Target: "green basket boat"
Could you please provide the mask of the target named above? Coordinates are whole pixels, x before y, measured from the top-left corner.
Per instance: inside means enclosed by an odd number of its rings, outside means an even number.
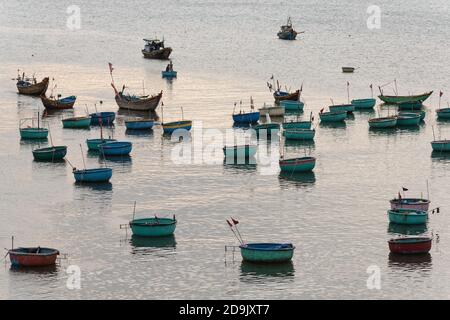
[[[390,222],[400,224],[410,225],[425,224],[428,218],[428,212],[412,209],[396,209],[392,210],[388,210],[389,220]]]
[[[421,115],[419,114],[411,114],[407,113],[409,114],[399,114],[397,117],[397,126],[418,126],[420,123],[421,119]]]
[[[114,142],[118,140],[114,139],[87,139],[86,141],[88,148],[88,150],[93,151],[99,151],[99,145],[102,144],[109,142]]]
[[[82,117],[77,117],[67,118],[62,120],[63,126],[63,128],[89,128],[91,123],[91,117],[89,116],[85,116],[87,117],[80,116]]]
[[[132,229],[133,235],[144,237],[157,237],[168,236],[173,235],[176,227],[177,222],[175,218],[159,218],[155,217],[153,218],[145,218],[135,219],[129,222],[130,228]]]
[[[256,132],[257,137],[261,137],[259,136],[270,138],[272,134],[277,134],[280,129],[280,124],[276,123],[266,123],[264,124],[260,124],[252,127]]]
[[[284,159],[280,159],[279,161],[279,165],[282,172],[288,172],[292,173],[297,172],[309,172],[313,170],[315,166],[316,162],[316,158],[312,157],[299,157],[301,158]]]
[[[285,109],[285,111],[303,111],[304,107],[304,103],[300,101],[282,100],[281,102],[280,100],[280,105],[284,107]]]
[[[450,108],[441,108],[436,110],[437,118],[440,119],[450,119]]]
[[[310,129],[312,124],[312,122],[310,121],[292,121],[288,122],[283,122],[282,125],[283,129]]]
[[[32,151],[34,159],[38,161],[52,161],[52,162],[61,160],[66,156],[67,152],[67,146],[53,146],[51,147],[36,149]]]
[[[319,115],[322,123],[323,122],[343,122],[347,117],[347,112],[345,111],[338,111],[334,112],[323,112],[319,113]]]
[[[368,120],[368,121],[370,128],[391,128],[396,126],[397,124],[397,117],[395,116],[391,117],[389,117],[373,118]]]
[[[247,243],[239,246],[241,251],[241,255],[243,260],[248,262],[259,263],[280,263],[292,260],[295,248],[292,243]]]
[[[284,135],[286,139],[293,140],[313,140],[315,135],[315,130],[313,129],[299,129],[296,128],[292,129],[287,129],[283,131],[283,135]]]
[[[431,143],[433,151],[446,152],[450,152],[450,140],[435,140],[437,141],[432,141]]]
[[[400,116],[417,115],[421,116],[420,117],[420,121],[423,121],[425,119],[426,113],[424,110],[420,110],[416,111],[401,111],[397,114]]]
[[[45,128],[29,127],[31,128],[20,128],[20,135],[22,139],[47,139],[49,130]]]
[[[368,99],[355,99],[351,101],[351,104],[354,105],[354,106],[356,110],[373,109],[376,103],[376,99],[370,98],[366,98]]]

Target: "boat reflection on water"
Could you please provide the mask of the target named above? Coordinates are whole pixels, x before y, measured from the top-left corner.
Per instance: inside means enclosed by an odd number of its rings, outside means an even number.
[[[109,162],[126,165],[131,165],[132,163],[132,158],[130,155],[114,156],[106,156],[100,155],[99,157],[99,161],[100,163]]]
[[[427,232],[427,226],[426,224],[414,225],[406,225],[393,223],[389,223],[388,229],[388,233],[392,235],[400,234],[401,235],[419,235],[424,233]]]
[[[346,129],[347,124],[346,126],[346,124],[345,121],[340,122],[320,122],[319,125],[322,128],[339,129]]]
[[[155,121],[159,121],[159,117],[157,113],[154,111],[144,111],[130,110],[122,109],[119,108],[118,112],[117,110],[117,114],[122,116],[129,117],[139,117],[147,119],[154,119]]]
[[[110,182],[103,182],[91,183],[75,182],[74,185],[78,188],[83,188],[90,189],[93,191],[105,192],[106,191],[112,191],[113,189],[113,184]]]
[[[125,132],[126,135],[137,136],[142,137],[146,137],[153,136],[153,129],[145,130],[139,130],[127,129]]]
[[[392,135],[396,134],[398,130],[398,128],[397,127],[387,128],[377,128],[369,127],[369,137],[372,136]]]
[[[255,172],[257,169],[256,159],[253,155],[253,157],[247,158],[224,158],[223,163],[224,169],[229,172],[238,174],[246,171],[249,172]]]
[[[279,178],[280,187],[284,189],[288,188],[292,186],[299,187],[305,187],[310,186],[314,184],[316,180],[314,172],[294,173],[287,172],[283,172],[281,171],[278,178]]]
[[[295,269],[292,261],[287,262],[283,263],[262,264],[258,263],[254,263],[242,261],[240,269],[241,273],[240,276],[240,280],[244,282],[264,282],[265,280],[274,278],[275,279],[283,278],[288,279],[293,281],[295,274]]]
[[[294,149],[296,148],[294,147],[298,147],[303,150],[305,148],[311,149],[315,148],[315,141],[313,140],[298,140],[286,139],[284,142],[284,147],[288,148],[291,147]]]
[[[410,255],[389,253],[388,260],[388,266],[391,268],[399,269],[403,271],[418,271],[426,273],[430,273],[432,266],[432,258],[430,253],[422,254],[412,254]]]
[[[175,235],[171,234],[173,235],[162,237],[143,237],[132,235],[130,242],[132,249],[131,253],[140,255],[159,254],[167,255],[169,253],[174,253],[176,248],[176,240]]]
[[[432,151],[431,156],[432,160],[435,161],[450,162],[450,152],[434,151]]]
[[[29,274],[34,276],[35,275],[41,275],[46,277],[46,279],[50,276],[55,276],[55,278],[58,274],[59,265],[57,264],[39,267],[26,267],[13,265],[11,264],[10,268],[10,272],[19,273]]]

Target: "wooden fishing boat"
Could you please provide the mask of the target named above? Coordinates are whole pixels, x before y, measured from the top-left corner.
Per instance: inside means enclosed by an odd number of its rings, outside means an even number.
[[[250,124],[257,123],[260,118],[260,112],[241,113],[241,112],[238,114],[234,114],[232,115],[234,123],[245,124]]]
[[[78,170],[74,168],[73,172],[76,182],[89,183],[94,183],[107,182],[111,179],[112,175],[112,169],[110,168],[104,168],[84,169]]]
[[[170,79],[178,77],[177,76],[177,71],[173,71],[173,70],[171,71],[164,71],[160,72],[162,73],[162,78],[166,78]]]
[[[127,141],[113,141],[111,142],[106,142],[98,145],[99,150],[102,155],[107,156],[128,156],[129,154],[132,150],[132,143]]]
[[[380,99],[386,103],[391,104],[399,104],[403,102],[423,102],[434,92],[432,91],[417,95],[404,96],[400,96],[396,95],[397,96],[392,96],[384,95],[382,94],[378,96]]]
[[[99,151],[99,145],[105,143],[109,142],[113,142],[117,141],[116,139],[112,139],[108,138],[109,139],[105,139],[99,138],[101,139],[87,139],[86,141],[88,148],[88,150],[93,151]]]
[[[283,130],[283,134],[287,140],[313,140],[315,135],[315,130],[313,129],[302,129],[295,128],[291,129],[287,129]]]
[[[450,140],[435,140],[437,141],[432,141],[431,143],[433,151],[446,152],[450,152]]]
[[[397,124],[397,117],[395,116],[390,116],[392,117],[387,117],[373,118],[368,120],[369,126],[371,128],[391,128],[396,126]]]
[[[422,110],[420,109],[424,106],[423,105],[421,101],[404,101],[406,102],[401,102],[397,104],[399,110]]]
[[[290,121],[288,122],[283,122],[282,125],[283,129],[287,130],[288,129],[310,129],[312,124],[312,121]]]
[[[436,110],[437,118],[440,119],[450,119],[450,108],[441,108]]]
[[[278,89],[278,90],[275,91],[273,95],[276,103],[278,104],[282,102],[281,101],[289,100],[294,101],[299,101],[300,94],[300,90],[296,90],[295,92],[285,92]]]
[[[172,52],[172,48],[164,46],[164,40],[161,41],[157,39],[142,39],[145,41],[145,45],[143,51],[142,49],[142,53],[145,58],[152,59],[167,60]]]
[[[432,238],[428,237],[420,237],[410,236],[408,237],[401,237],[389,240],[388,242],[390,251],[396,254],[422,254],[427,253],[431,250],[432,244]]]
[[[354,67],[342,67],[342,72],[345,73],[353,73],[355,69]]]
[[[295,40],[298,33],[293,29],[292,24],[290,16],[287,21],[287,24],[280,27],[280,31],[277,34],[278,38],[284,40]]]
[[[257,146],[255,145],[238,145],[234,146],[227,146],[223,147],[223,151],[226,158],[247,158],[254,157],[257,151]]]
[[[145,237],[153,237],[172,236],[176,228],[177,221],[175,217],[171,218],[159,218],[155,216],[154,218],[143,218],[135,219],[129,222],[130,227],[134,235]]]
[[[316,158],[312,157],[301,157],[299,158],[285,159],[281,158],[279,161],[279,164],[281,171],[286,172],[308,172],[313,170],[315,166],[316,162]]]
[[[159,94],[150,96],[146,95],[140,96],[132,95],[123,93],[123,90],[120,92],[117,91],[113,83],[111,84],[115,92],[115,100],[119,108],[128,110],[143,111],[154,111],[157,107],[162,97],[162,89]]]
[[[292,243],[245,243],[238,246],[240,247],[242,259],[245,261],[256,263],[280,263],[292,260],[295,248]]]
[[[51,96],[49,97],[44,96],[46,95],[41,95],[40,97],[43,104],[46,109],[51,110],[57,110],[72,109],[74,104],[76,100],[76,96],[70,96],[63,98],[55,98]]]
[[[54,265],[56,261],[58,255],[60,254],[58,250],[52,248],[38,247],[21,247],[9,250],[8,251],[11,263],[12,267],[40,267]]]
[[[408,209],[415,210],[428,211],[430,203],[431,203],[428,199],[416,198],[395,198],[391,200],[390,199],[391,209]]]
[[[304,107],[304,102],[298,101],[287,100],[283,100],[279,102],[281,106],[284,107],[285,111],[299,111],[299,112],[303,111]]]
[[[285,110],[284,106],[269,106],[263,105],[265,106],[261,108],[260,107],[259,112],[261,116],[265,116],[267,114],[272,117],[279,117],[284,116],[285,112]]]
[[[154,120],[152,119],[137,119],[133,120],[129,119],[130,120],[125,120],[125,125],[128,131],[129,130],[151,130],[154,125]]]
[[[351,101],[351,104],[354,105],[355,109],[359,110],[368,109],[373,109],[376,103],[376,99],[370,98],[366,99],[355,99]]]
[[[388,211],[389,221],[393,223],[410,225],[425,224],[428,218],[428,212],[419,210],[411,209],[392,209]]]
[[[67,146],[51,146],[53,147],[48,147],[44,148],[36,149],[32,151],[34,159],[37,161],[59,161],[63,159],[66,156],[67,152]]]
[[[192,121],[190,120],[183,120],[179,121],[176,121],[172,122],[162,123],[163,131],[164,134],[171,134],[176,130],[187,130],[187,131],[191,130],[192,126]]]
[[[91,117],[89,116],[78,116],[80,117],[75,117],[67,118],[62,120],[63,126],[63,128],[89,128],[91,123]]]
[[[423,110],[419,110],[417,111],[411,111],[405,112],[407,111],[402,111],[397,114],[400,116],[411,116],[419,115],[420,119],[420,121],[423,121],[426,115],[426,112]]]
[[[343,111],[349,113],[351,113],[355,110],[355,106],[352,104],[342,104],[338,105],[333,105],[328,107],[331,113],[332,112],[339,112]]]
[[[34,77],[30,79],[25,77],[24,73],[22,76],[18,76],[17,80],[18,80],[16,85],[19,93],[22,94],[36,96],[44,95],[48,87],[49,83],[49,77],[47,77],[43,78],[41,82],[37,82],[35,78]]]
[[[397,126],[418,126],[421,120],[421,116],[418,114],[399,114],[397,117]]]
[[[96,112],[98,113],[94,113],[90,114],[91,120],[90,124],[93,125],[104,125],[109,126],[113,124],[116,116],[115,112]]]
[[[322,123],[323,122],[343,122],[347,117],[347,112],[345,111],[339,111],[333,112],[329,111],[331,112],[323,112],[319,113],[319,115]]]

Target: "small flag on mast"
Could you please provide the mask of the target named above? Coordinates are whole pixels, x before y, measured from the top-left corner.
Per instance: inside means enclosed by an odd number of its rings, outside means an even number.
[[[444,92],[440,91],[439,96],[442,97],[443,93]]]
[[[232,225],[230,221],[226,220],[229,226],[232,227]]]
[[[109,65],[110,73],[112,73],[112,72],[114,68],[113,69],[112,63],[109,62],[108,65]]]
[[[402,187],[403,192],[404,191],[408,191],[408,189],[404,187]]]
[[[240,222],[231,217],[232,222],[233,220],[234,225],[236,225]]]

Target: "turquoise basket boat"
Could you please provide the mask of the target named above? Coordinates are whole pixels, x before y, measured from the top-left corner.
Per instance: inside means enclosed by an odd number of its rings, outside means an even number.
[[[355,99],[351,101],[351,104],[354,105],[354,106],[356,110],[367,109],[373,109],[376,103],[376,99],[370,98],[366,99]]]
[[[135,219],[129,222],[130,227],[134,235],[145,237],[155,237],[172,236],[175,230],[177,222],[175,218],[159,218],[155,217],[153,218],[145,218]]]
[[[20,128],[20,135],[22,139],[47,139],[49,130],[45,128],[29,127],[31,128]]]
[[[369,126],[371,128],[391,128],[396,126],[397,124],[397,117],[395,116],[391,117],[389,117],[373,118],[368,120]]]
[[[240,245],[241,255],[243,260],[248,262],[259,263],[279,263],[286,262],[292,260],[295,248],[292,243],[249,243]]]
[[[282,125],[283,129],[310,129],[312,124],[312,122],[310,121],[292,121],[288,122],[283,122]]]
[[[111,179],[112,175],[112,169],[110,168],[96,168],[94,169],[88,169],[76,170],[76,168],[73,172],[76,182],[85,183],[94,183],[107,182]]]
[[[177,76],[177,71],[164,71],[160,72],[162,73],[162,78],[176,78]]]
[[[441,108],[436,110],[437,118],[440,119],[450,119],[450,108]]]
[[[390,222],[400,224],[412,225],[425,224],[428,218],[428,212],[424,211],[417,210],[411,209],[393,209],[388,210],[389,220]]]
[[[67,118],[62,120],[63,126],[63,128],[89,128],[91,123],[91,117],[75,117],[71,118]]]
[[[292,129],[287,129],[283,131],[283,135],[284,135],[286,139],[293,140],[313,140],[315,135],[315,130],[313,129],[299,129],[296,128]]]
[[[450,152],[450,140],[438,140],[436,141],[432,141],[431,143],[433,151],[446,152]]]
[[[397,114],[400,116],[410,116],[419,115],[420,117],[420,121],[423,121],[425,119],[426,113],[424,110],[420,110],[416,111],[402,111]]]
[[[108,126],[113,125],[116,116],[115,112],[98,112],[96,113],[90,114],[91,118],[91,125],[100,125],[100,121],[103,126]]]
[[[88,148],[88,150],[93,151],[99,151],[99,145],[105,143],[110,142],[114,142],[118,140],[114,139],[87,139],[86,141]]]
[[[279,132],[280,128],[280,124],[276,123],[264,123],[266,124],[261,124],[251,127],[256,131],[257,137],[261,137],[270,138],[272,134],[276,134]]]
[[[399,114],[397,117],[397,126],[417,126],[420,124],[421,118],[420,114],[411,114],[407,113],[409,114]]]
[[[282,172],[288,172],[292,173],[299,172],[308,172],[313,170],[315,166],[316,162],[316,158],[312,157],[299,157],[301,158],[285,159],[280,159],[279,161],[279,165]]]
[[[192,126],[192,121],[188,120],[184,120],[180,121],[176,121],[174,122],[164,123],[162,125],[164,134],[171,134],[176,130],[187,130],[187,131],[191,130]]]
[[[99,150],[103,156],[128,156],[130,153],[132,149],[132,143],[127,141],[115,141],[111,142],[108,142],[98,145]]]
[[[62,159],[66,156],[67,152],[67,146],[53,146],[51,147],[36,149],[32,151],[34,159],[37,161],[51,161],[51,162],[63,160]]]
[[[125,123],[127,130],[151,130],[154,125],[154,121],[150,119],[141,119],[137,120],[126,120]]]
[[[255,145],[243,145],[239,146],[227,146],[223,147],[224,156],[227,158],[247,158],[254,157],[257,151],[257,146]]]
[[[341,112],[343,111],[347,113],[351,113],[351,112],[355,111],[355,106],[352,104],[341,104],[339,105],[333,105],[329,106],[330,113],[331,112]]]
[[[319,115],[322,123],[323,122],[343,122],[347,117],[347,112],[345,111],[339,111],[334,112],[325,112],[319,113]]]
[[[285,108],[285,111],[303,111],[304,107],[304,103],[300,101],[282,100],[279,104]]]

